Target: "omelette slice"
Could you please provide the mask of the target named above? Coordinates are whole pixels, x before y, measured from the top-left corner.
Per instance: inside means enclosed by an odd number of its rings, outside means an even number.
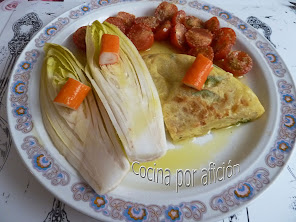
[[[217,67],[213,68],[202,90],[198,91],[181,83],[186,72],[194,61],[195,57],[181,54],[151,54],[143,57],[144,60],[151,74],[159,94],[161,102],[165,125],[173,141],[177,141],[206,134],[212,129],[217,129],[227,127],[238,123],[251,121],[261,116],[265,111],[259,100],[253,91],[247,86],[242,83],[231,74]]]

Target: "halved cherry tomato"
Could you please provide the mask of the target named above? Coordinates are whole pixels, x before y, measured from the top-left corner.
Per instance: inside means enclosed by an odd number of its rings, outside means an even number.
[[[235,44],[236,40],[236,35],[234,30],[230,28],[224,27],[219,29],[215,32],[214,42],[215,41],[217,41],[222,38],[227,40],[233,45]]]
[[[179,23],[183,24],[185,20],[186,14],[184,10],[181,10],[177,12],[172,18],[172,25],[175,25]]]
[[[216,60],[220,60],[226,58],[226,57],[231,51],[233,45],[227,36],[224,36],[213,42],[212,46],[214,51],[214,56]]]
[[[133,24],[135,19],[135,15],[125,12],[121,11],[119,12],[118,12],[116,17],[117,17],[123,20],[127,27],[129,27]]]
[[[220,59],[222,60],[214,60],[214,64],[222,69],[226,69],[224,67],[225,62],[224,59]]]
[[[214,58],[218,60],[226,58],[226,57],[231,51],[232,46],[233,45],[229,44],[226,43],[225,45],[221,46],[218,50],[214,51]]]
[[[159,25],[154,33],[154,39],[158,41],[162,41],[168,39],[168,37],[169,37],[172,26],[171,22],[169,21],[171,20],[168,20],[163,23],[164,24]]]
[[[172,45],[181,50],[185,50],[186,44],[185,34],[187,30],[185,26],[182,24],[176,24],[172,29],[170,35],[170,40]]]
[[[251,57],[246,53],[242,51],[232,51],[232,52],[228,54],[225,60],[225,62],[224,67],[226,71],[230,72],[235,76],[239,76],[243,75],[247,73],[252,69],[253,63]]]
[[[115,17],[110,17],[105,20],[105,21],[116,26],[124,33],[126,32],[126,27],[125,23],[121,18]]]
[[[86,49],[86,41],[85,43],[86,29],[87,27],[85,26],[81,26],[83,27],[78,28],[73,35],[73,41],[77,48],[78,48],[83,51],[87,50]]]
[[[200,19],[194,16],[186,16],[183,24],[184,24],[187,29],[196,28],[203,28],[203,21]]]
[[[131,27],[127,33],[128,38],[130,39],[139,51],[146,50],[150,48],[153,45],[154,41],[154,35],[151,28],[147,26],[142,23],[138,23],[140,24],[135,24],[131,26]]]
[[[143,17],[137,17],[134,22],[135,24],[139,24],[142,23],[149,27],[154,31],[159,24],[159,22],[155,16],[145,16]]]
[[[209,30],[213,33],[215,33],[220,27],[220,23],[217,17],[212,17],[212,18],[208,20],[204,23],[204,27]]]
[[[187,42],[190,47],[207,46],[208,46],[211,44],[213,37],[213,35],[209,30],[201,28],[192,28],[186,32],[185,37]]]
[[[158,20],[162,22],[166,20],[170,20],[178,11],[178,10],[177,6],[171,3],[167,2],[161,2],[163,3],[159,4],[155,11],[155,16]]]
[[[196,57],[198,54],[202,54],[203,55],[212,61],[213,61],[214,57],[214,52],[211,46],[203,46],[199,47],[191,48],[188,52],[188,54]]]

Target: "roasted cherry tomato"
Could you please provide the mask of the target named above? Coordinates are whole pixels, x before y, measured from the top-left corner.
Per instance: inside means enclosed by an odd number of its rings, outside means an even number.
[[[186,14],[184,10],[181,10],[177,12],[172,18],[172,25],[175,25],[179,23],[183,24],[185,21]]]
[[[217,17],[212,17],[212,18],[208,20],[204,23],[204,27],[209,30],[213,33],[215,33],[220,27],[220,23]]]
[[[220,60],[226,58],[226,57],[231,51],[233,45],[227,36],[223,37],[222,37],[217,40],[213,42],[212,46],[214,51],[214,56],[216,60]]]
[[[171,20],[171,19],[178,11],[178,10],[177,6],[171,3],[167,2],[161,2],[163,3],[159,4],[155,11],[155,16],[158,20],[162,22],[166,20]]]
[[[232,73],[235,76],[239,76],[243,75],[247,73],[252,69],[253,63],[251,58],[247,53],[240,51],[232,51],[232,52],[228,54],[225,60],[224,67],[225,70]]]
[[[126,27],[125,23],[121,18],[115,17],[110,17],[105,20],[105,21],[116,26],[124,33],[126,32]]]
[[[222,38],[226,40],[227,42],[228,40],[230,44],[234,45],[236,41],[236,35],[234,30],[230,28],[225,27],[218,29],[215,33],[214,42],[217,41]]]
[[[186,43],[185,34],[187,30],[183,24],[176,24],[172,29],[170,35],[170,40],[172,45],[181,50],[185,50],[186,46]]]
[[[133,43],[139,51],[146,50],[150,48],[153,45],[154,41],[154,35],[151,28],[147,26],[142,23],[138,23],[140,24],[136,24],[132,25],[127,34],[128,37]]]
[[[203,55],[209,59],[213,61],[214,57],[214,52],[211,46],[203,46],[199,47],[191,48],[188,52],[188,54],[196,57],[198,54],[202,54]]]
[[[196,28],[203,28],[203,21],[200,19],[194,16],[186,16],[183,24],[184,24],[187,29]]]
[[[159,25],[154,33],[154,39],[158,41],[162,41],[168,39],[168,37],[169,37],[172,26],[171,22],[169,21],[171,20],[168,20],[163,23],[164,24]]]
[[[135,15],[125,12],[121,11],[122,12],[118,12],[117,16],[115,16],[123,20],[126,26],[129,27],[133,24],[135,19]]]
[[[138,24],[142,23],[149,27],[154,31],[159,24],[159,22],[155,16],[147,16],[143,17],[137,17],[134,22],[136,23],[134,24]]]
[[[214,64],[222,69],[226,69],[224,67],[224,63],[225,63],[224,59],[220,59],[222,60],[214,60]]]
[[[85,26],[83,26],[78,29],[77,29],[73,35],[73,41],[77,48],[78,48],[83,51],[87,50],[86,49],[86,41],[85,43],[86,29],[87,27]]]
[[[190,47],[208,46],[211,44],[213,37],[213,35],[209,30],[201,28],[192,28],[186,32],[185,37],[187,42]]]

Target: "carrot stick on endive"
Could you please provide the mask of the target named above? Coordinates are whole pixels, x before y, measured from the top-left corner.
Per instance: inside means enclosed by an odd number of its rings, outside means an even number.
[[[119,37],[115,35],[107,34],[103,34],[101,41],[101,47],[99,59],[99,64],[101,65],[105,65],[117,63],[119,56]]]
[[[62,106],[77,110],[80,105],[84,99],[87,95],[91,88],[88,86],[72,78],[69,78],[68,80],[62,88],[54,100],[54,103]]]
[[[205,82],[206,81],[209,74],[213,68],[213,64],[211,60],[201,54],[198,54],[195,60],[192,65],[186,73],[182,81],[185,85],[192,87],[198,90],[200,90],[202,89]]]

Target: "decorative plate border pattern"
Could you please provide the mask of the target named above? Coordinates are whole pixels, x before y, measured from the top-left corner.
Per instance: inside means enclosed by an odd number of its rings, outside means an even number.
[[[265,43],[261,41],[257,41],[259,42],[256,42],[256,46],[259,48],[264,56],[264,57],[269,64],[274,74],[278,77],[284,77],[286,72],[287,72],[285,68],[283,68],[282,62],[280,58],[272,47],[269,43]]]
[[[58,21],[55,22],[50,25],[47,26],[43,34],[42,32],[37,39],[35,41],[35,46],[41,48],[39,47],[43,47],[46,42],[51,39],[52,35],[53,36],[61,30],[65,26],[70,22],[69,18],[65,17],[66,18],[59,18]]]
[[[295,143],[296,131],[296,109],[295,96],[292,92],[293,85],[284,80],[279,80],[277,86],[278,84],[278,90],[280,94],[281,104],[282,104],[281,111],[281,123],[280,121],[281,126],[279,130],[277,139],[274,143],[274,146],[270,150],[270,151],[266,157],[265,161],[268,167],[274,168],[275,166],[282,167],[286,161]]]
[[[55,186],[60,185],[65,186],[69,184],[70,180],[70,175],[65,171],[60,168],[59,165],[55,164],[55,162],[53,158],[49,155],[44,147],[42,147],[37,138],[33,136],[27,136],[23,141],[23,143],[21,147],[27,154],[29,159],[31,159],[33,167],[39,172],[42,172],[42,175],[47,179],[51,181],[51,184]]]
[[[213,210],[219,210],[224,213],[228,212],[229,211],[229,207],[238,206],[243,203],[251,199],[270,182],[269,175],[270,175],[268,170],[264,168],[260,168],[256,170],[255,170],[253,174],[242,181],[229,188],[228,188],[221,193],[217,195],[212,197],[210,201],[210,205]]]
[[[133,202],[129,202],[121,199],[114,199],[110,196],[106,195],[100,195],[96,194],[88,184],[81,182],[75,183],[72,187],[73,196],[74,200],[88,202],[90,207],[95,211],[116,220],[135,221],[183,221],[183,219],[189,219],[198,221],[202,219],[204,214],[207,212],[207,208],[205,204],[200,201],[183,202],[178,205],[158,206],[160,205],[146,205],[138,203]]]
[[[206,204],[200,201],[183,202],[178,205],[158,206],[160,205],[144,205],[139,203],[135,203],[120,199],[116,199],[108,195],[97,195],[88,185],[83,182],[79,182],[71,185],[69,173],[59,167],[54,160],[41,145],[36,137],[30,135],[25,137],[21,146],[31,160],[34,169],[38,171],[54,185],[70,186],[74,201],[79,201],[88,202],[90,207],[95,211],[113,219],[129,221],[181,221],[184,219],[197,220],[201,220],[208,211]],[[45,27],[43,32],[35,39],[35,46],[38,48],[24,53],[26,54],[25,61],[21,61],[16,67],[16,71],[13,75],[13,81],[10,86],[10,98],[13,115],[17,123],[14,127],[22,133],[26,134],[32,131],[33,127],[32,117],[29,111],[27,95],[30,75],[30,72],[37,61],[39,54],[38,50],[55,35],[73,20],[75,20],[87,14],[91,11],[107,5],[115,4],[121,2],[134,2],[142,0],[92,0],[90,3],[82,5],[71,11],[67,17],[59,18],[53,23]],[[263,55],[276,76],[280,78],[278,82],[278,88],[281,98],[281,126],[277,134],[279,134],[265,160],[266,166],[272,169],[276,167],[282,167],[294,145],[295,141],[296,132],[295,119],[296,115],[295,94],[291,93],[294,90],[292,84],[285,79],[285,75],[287,72],[283,63],[278,55],[269,44],[261,41],[256,41],[256,45]],[[270,181],[270,171],[263,167],[255,169],[254,173],[245,179],[231,186],[220,193],[211,197],[208,203],[211,209],[225,213],[232,207],[241,205],[241,204],[254,198]],[[191,7],[196,9],[205,11],[220,18],[233,25],[239,30],[248,38],[252,40],[257,40],[257,34],[249,25],[230,13],[214,6],[196,1],[187,3],[187,0],[176,0],[171,2],[181,4],[187,4]]]
[[[35,49],[25,53],[26,56],[24,61],[22,61],[16,66],[17,68],[16,72],[13,76],[13,82],[10,88],[10,93],[11,91],[10,97],[11,105],[13,109],[12,110],[13,115],[16,119],[17,123],[14,128],[23,133],[29,133],[33,128],[32,117],[30,113],[27,101],[29,96],[27,95],[30,75],[30,73],[39,56],[39,52]]]

